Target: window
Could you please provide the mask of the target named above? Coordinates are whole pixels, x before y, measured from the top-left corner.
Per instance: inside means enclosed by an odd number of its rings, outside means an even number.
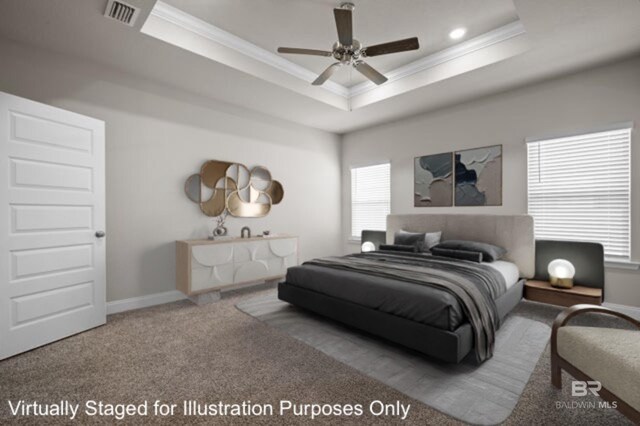
[[[371,166],[354,168],[351,169],[351,201],[352,223],[351,237],[356,239],[360,239],[362,230],[386,230],[386,218],[390,211],[390,163]]]
[[[603,244],[606,258],[611,260],[628,261],[630,257],[630,165],[631,127],[621,129],[546,140],[533,141],[527,144],[528,158],[528,211],[535,219],[535,238],[546,239],[598,242]]]

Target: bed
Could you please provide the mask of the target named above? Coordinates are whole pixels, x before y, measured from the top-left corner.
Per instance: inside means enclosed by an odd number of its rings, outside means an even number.
[[[286,280],[278,285],[278,297],[282,300],[446,362],[458,363],[467,357],[479,363],[491,357],[493,335],[501,321],[521,300],[525,278],[533,277],[535,248],[532,217],[524,215],[389,215],[387,219],[387,242],[392,243],[395,231],[430,232],[442,231],[442,240],[462,239],[490,243],[506,248],[507,253],[500,261],[480,264],[419,254],[379,252],[336,258],[319,259],[289,269]],[[454,288],[476,281],[487,282],[486,286],[474,285],[482,290],[476,299],[487,299],[485,303],[467,301],[464,294],[441,287],[443,282],[454,283]]]

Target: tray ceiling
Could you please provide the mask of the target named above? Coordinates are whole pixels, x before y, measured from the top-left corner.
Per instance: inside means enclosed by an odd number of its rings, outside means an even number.
[[[510,1],[493,0],[501,18],[484,19],[481,24],[471,25],[471,33],[455,43],[451,40],[443,42],[450,30],[464,25],[442,24],[441,39],[429,38],[437,32],[432,29],[412,32],[425,40],[420,51],[406,52],[367,59],[367,62],[384,72],[389,79],[385,84],[378,86],[355,75],[349,66],[339,69],[342,80],[331,79],[320,86],[309,85],[318,75],[317,66],[310,66],[310,62],[318,59],[276,53],[281,35],[260,36],[261,31],[270,30],[250,31],[247,27],[258,25],[254,20],[259,16],[275,34],[277,27],[282,32],[287,12],[291,22],[299,23],[293,16],[309,16],[307,27],[313,27],[318,20],[313,13],[296,13],[281,6],[287,2],[264,2],[272,5],[278,4],[280,8],[268,12],[280,20],[272,24],[266,10],[243,10],[239,12],[226,11],[228,19],[221,20],[229,29],[235,21],[239,29],[232,33],[211,23],[212,3],[195,2],[175,2],[209,17],[207,21],[162,1],[157,1],[141,30],[145,34],[257,77],[282,86],[340,109],[351,111],[503,60],[522,53],[529,48],[524,27],[517,18]],[[372,5],[372,20],[379,19],[381,27],[384,15],[380,2]],[[310,37],[301,44],[292,43],[288,46],[318,47],[316,40],[334,36]],[[408,33],[402,34],[391,31],[372,43],[408,37]],[[444,10],[449,22],[465,21],[448,17],[455,12],[436,1]],[[330,6],[328,11],[330,34],[336,34]],[[294,4],[302,6],[319,5],[312,1],[299,1]],[[318,67],[322,70],[335,61],[321,57],[325,62]],[[365,26],[373,37],[375,25],[369,22]],[[245,33],[258,43],[240,36],[237,32]],[[412,14],[404,15],[414,21],[421,20]],[[424,10],[424,5],[417,8],[419,2],[414,2],[415,10]],[[458,16],[469,13],[475,8],[470,7]],[[310,35],[301,27],[295,30]],[[342,84],[346,75],[348,85]],[[487,30],[474,37],[480,30]],[[489,25],[501,25],[493,29]],[[243,0],[236,3],[247,5]],[[468,2],[463,0],[457,6]],[[485,18],[492,14],[484,13]]]
[[[345,133],[441,108],[639,54],[640,48],[640,0],[565,0],[559,1],[513,0],[518,20],[492,31],[495,40],[504,40],[492,44],[486,32],[474,38],[472,32],[462,41],[404,66],[406,73],[398,73],[398,79],[352,96],[352,90],[335,83],[338,92],[311,86],[310,82],[222,45],[213,46],[205,37],[176,26],[165,25],[165,38],[179,37],[184,47],[141,33],[141,26],[152,20],[149,16],[156,2],[152,0],[126,0],[142,10],[135,26],[129,27],[104,17],[106,0],[22,0],[3,2],[0,17],[0,52],[10,60],[23,60],[36,67],[47,57],[50,64],[71,75],[82,70],[96,78],[87,82],[84,92],[103,84],[121,84],[162,96],[174,96],[227,111],[232,115],[248,115],[269,124],[293,122],[336,133]],[[289,19],[302,23],[302,8],[328,8],[329,18],[316,19],[333,35],[331,8],[339,4],[324,0],[276,0],[292,7]],[[385,3],[388,7],[379,14],[395,15],[395,4],[407,4],[411,1],[355,0],[360,13],[370,3]],[[65,97],[69,88],[57,81],[47,87],[48,97]],[[315,77],[316,72],[275,54],[276,58],[282,59]],[[462,0],[422,0],[425,4],[462,3]],[[261,40],[236,37],[268,53],[273,53],[257,44]],[[380,29],[381,40],[385,40],[394,28]],[[194,43],[207,47],[208,52],[195,52]],[[356,32],[362,25],[362,15],[356,14]],[[272,0],[251,0],[252,6],[267,3]],[[224,54],[222,60],[211,58],[213,51]],[[230,4],[228,0],[214,0],[206,4]],[[270,31],[267,20],[257,31]],[[411,63],[425,61],[413,69]],[[339,87],[350,92],[341,95]],[[408,28],[413,35],[420,30]],[[245,4],[250,0],[233,0]],[[527,34],[514,35],[525,29]],[[478,39],[487,43],[473,44]],[[184,0],[184,4],[200,0]],[[471,23],[461,23],[471,29]]]
[[[416,36],[420,39],[421,48],[417,51],[407,52],[372,58],[367,61],[383,74],[414,61],[518,20],[516,9],[511,0],[400,0],[357,0],[354,14],[354,37],[366,46]],[[337,38],[332,8],[338,7],[340,2],[331,0],[188,0],[162,0],[166,3],[275,54],[278,46],[311,48],[329,50]],[[285,59],[319,74],[332,62],[328,58],[294,55],[284,55]],[[367,81],[360,74],[345,67],[334,74],[332,81],[347,87]],[[457,27],[467,27],[467,34],[462,40],[452,41],[447,34]]]

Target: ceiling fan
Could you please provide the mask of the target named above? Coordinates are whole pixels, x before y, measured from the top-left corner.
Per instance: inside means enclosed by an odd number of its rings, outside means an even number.
[[[365,58],[400,52],[415,50],[419,48],[419,42],[417,37],[409,38],[365,47],[357,40],[353,38],[353,28],[352,13],[355,8],[353,3],[341,3],[340,8],[335,8],[334,13],[338,35],[338,40],[333,46],[332,51],[299,48],[279,47],[277,52],[287,54],[297,54],[332,57],[338,61],[327,67],[311,84],[316,85],[321,85],[331,77],[336,70],[342,66],[351,66],[377,85],[383,84],[388,78],[363,61]]]

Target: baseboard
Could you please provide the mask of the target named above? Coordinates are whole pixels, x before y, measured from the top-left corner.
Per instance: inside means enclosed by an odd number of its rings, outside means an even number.
[[[184,294],[177,290],[175,290],[143,296],[109,302],[107,304],[107,315],[153,306],[161,304],[169,303],[185,299],[186,298]]]
[[[632,306],[622,305],[606,302],[602,305],[608,308],[622,313],[627,315],[637,320],[640,320],[640,307],[636,307]]]

